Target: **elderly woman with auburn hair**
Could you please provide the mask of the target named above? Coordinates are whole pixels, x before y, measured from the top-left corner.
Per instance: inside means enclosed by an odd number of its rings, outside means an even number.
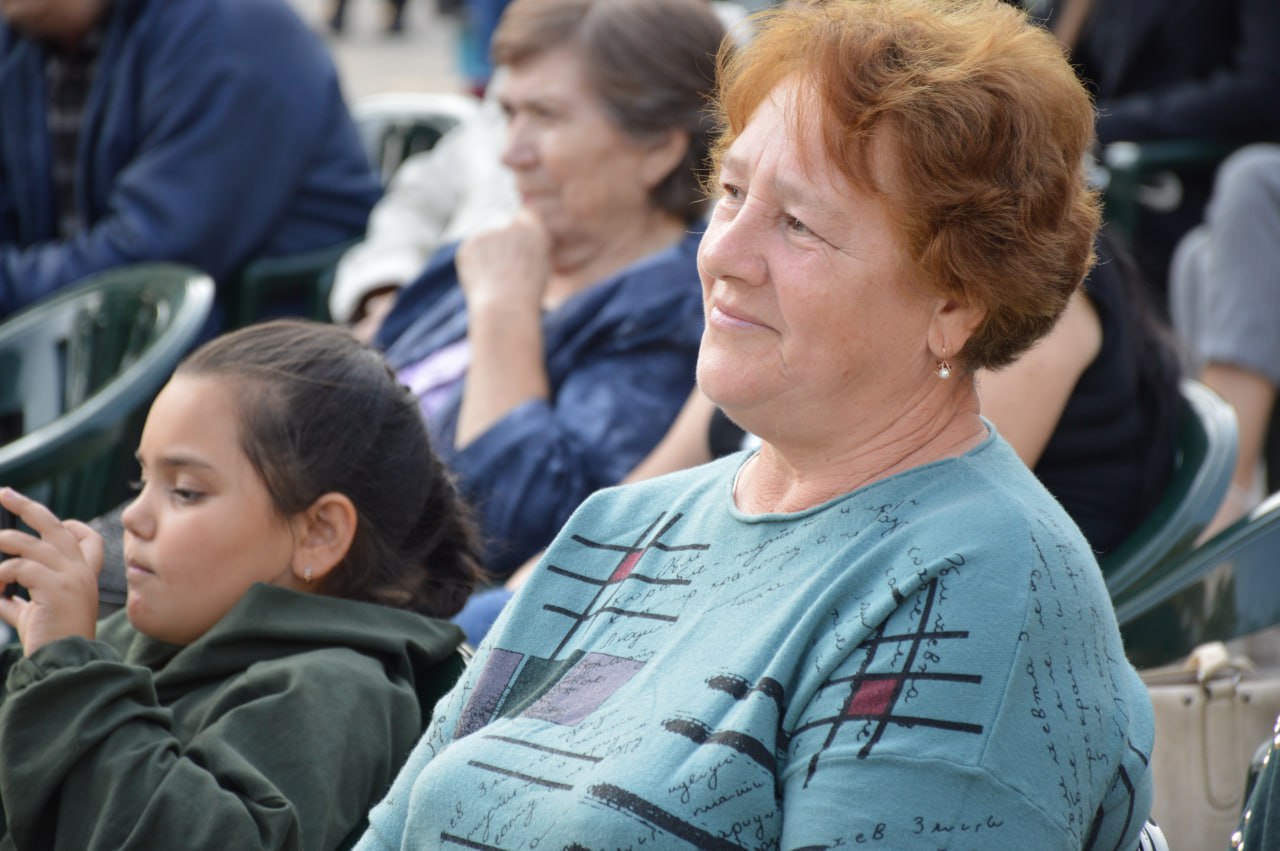
[[[701,467],[596,494],[576,512],[492,630],[372,820],[362,847],[577,847],[828,848],[867,843],[895,849],[953,847],[1064,849],[1133,847],[1149,807],[1152,716],[1145,690],[1126,658],[1097,564],[1078,529],[981,414],[973,372],[1007,363],[1048,332],[1089,269],[1100,211],[1081,170],[1093,128],[1091,104],[1052,39],[1012,6],[991,0],[863,0],[768,12],[745,51],[722,62],[719,101],[725,123],[715,165],[720,198],[698,252],[706,322],[697,369],[701,389],[763,445]]]

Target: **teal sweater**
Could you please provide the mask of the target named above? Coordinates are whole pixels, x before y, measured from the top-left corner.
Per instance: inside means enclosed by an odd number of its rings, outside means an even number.
[[[684,473],[596,494],[577,511],[481,646],[459,685],[440,703],[427,734],[370,820],[360,851],[439,848],[530,849],[716,848],[1061,849],[1131,848],[1150,805],[1151,708],[1141,681],[1127,663],[1101,574],[1081,534],[1003,440],[993,435],[965,456],[918,467],[797,514],[744,515],[730,496],[741,454]]]
[[[461,673],[460,630],[448,623],[382,606],[258,585],[207,634],[186,648],[157,642],[134,631],[122,611],[100,622],[97,641],[69,638],[51,643],[24,660],[18,647],[6,648],[0,662],[7,674],[0,712],[0,796],[8,828],[0,848],[41,849],[333,849],[348,843],[370,807],[383,793],[427,723],[433,704]]]

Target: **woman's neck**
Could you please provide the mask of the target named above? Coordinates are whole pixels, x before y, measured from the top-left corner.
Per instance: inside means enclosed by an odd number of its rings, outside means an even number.
[[[740,472],[734,496],[738,508],[748,514],[799,512],[886,478],[935,461],[964,454],[984,440],[988,434],[979,414],[977,396],[971,387],[945,391],[941,406],[927,405],[883,421],[881,425],[864,423],[864,428],[840,428],[838,418],[830,421],[837,426],[827,439],[814,440],[795,435],[773,441],[764,436],[760,452]]]
[[[573,295],[622,270],[636,261],[674,245],[687,234],[688,224],[680,218],[653,208],[625,229],[617,229],[601,238],[584,235],[579,237],[570,236],[553,243],[551,256],[552,274],[543,298],[543,309],[553,309]]]

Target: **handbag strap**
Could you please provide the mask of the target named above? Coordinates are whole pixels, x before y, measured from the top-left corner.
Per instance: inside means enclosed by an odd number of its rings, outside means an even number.
[[[1244,675],[1254,672],[1254,663],[1246,656],[1231,656],[1224,642],[1216,641],[1203,644],[1195,648],[1184,661],[1178,664],[1149,669],[1142,672],[1142,678],[1147,685],[1172,685],[1196,683],[1209,692],[1215,681],[1228,680],[1233,687]]]
[[[1196,672],[1196,681],[1204,685],[1207,681],[1227,675],[1237,680],[1244,674],[1254,672],[1254,666],[1251,660],[1244,656],[1231,656],[1225,644],[1221,640],[1200,645],[1194,649],[1187,659],[1187,666]]]

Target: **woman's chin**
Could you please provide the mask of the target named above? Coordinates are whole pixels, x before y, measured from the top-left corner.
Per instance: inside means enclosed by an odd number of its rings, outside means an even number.
[[[717,406],[732,414],[732,410],[750,407],[759,402],[765,394],[765,389],[761,385],[759,374],[750,369],[749,363],[731,358],[716,358],[706,363],[700,358],[697,373],[697,383],[703,394]]]

